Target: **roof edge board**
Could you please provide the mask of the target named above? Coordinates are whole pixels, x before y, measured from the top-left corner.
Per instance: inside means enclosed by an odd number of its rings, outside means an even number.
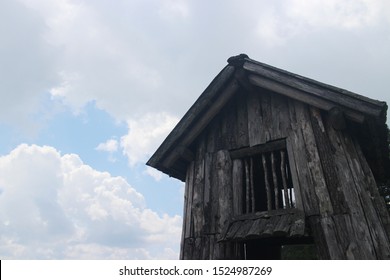
[[[299,90],[307,93],[311,96],[328,100],[343,106],[370,116],[379,117],[383,110],[386,104],[385,102],[375,100],[332,86],[295,74],[270,66],[256,62],[256,63],[249,59],[245,59],[247,61],[243,64],[243,68],[250,73],[267,78],[271,80]]]
[[[182,139],[178,139],[181,147],[188,147],[192,142],[203,130],[216,115],[220,112],[223,107],[231,98],[236,92],[239,87],[239,83],[235,80],[231,80],[223,89],[223,91],[216,99],[207,109],[204,113],[192,127],[190,131],[184,135]],[[162,164],[166,169],[173,165],[176,160],[181,157],[179,149],[176,149],[170,152],[168,150],[168,155]]]
[[[332,108],[339,106],[339,104],[311,95],[305,92],[274,81],[270,79],[257,75],[252,75],[252,74],[248,76],[249,81],[254,85],[280,94],[296,100],[310,105],[329,112]],[[343,108],[345,113],[348,118],[354,121],[360,123],[364,123],[365,117],[362,113],[352,110],[349,108]]]
[[[235,67],[230,65],[226,65],[220,72],[212,81],[203,92],[178,123],[159,147],[146,164],[152,167],[157,167],[160,160],[179,139],[181,137],[181,133],[189,128],[198,116],[209,106],[211,102],[219,92],[234,75]]]
[[[306,81],[310,83],[316,84],[322,87],[331,89],[331,90],[339,92],[357,99],[379,106],[383,106],[386,102],[378,100],[373,99],[363,95],[358,94],[348,90],[328,84],[297,74],[263,63],[253,60],[249,58],[246,58],[245,61],[254,64],[270,69],[270,70],[279,72],[285,75],[292,76],[296,77],[297,79],[301,79]]]

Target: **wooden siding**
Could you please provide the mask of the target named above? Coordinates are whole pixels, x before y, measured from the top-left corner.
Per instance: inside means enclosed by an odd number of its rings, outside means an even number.
[[[218,242],[233,218],[243,214],[242,175],[244,166],[240,160],[231,158],[229,153],[237,149],[263,144],[271,141],[285,138],[295,192],[296,208],[303,210],[322,259],[390,259],[389,237],[386,230],[390,225],[388,216],[378,201],[379,197],[375,181],[357,142],[349,135],[348,130],[340,131],[334,129],[327,114],[305,104],[265,90],[250,92],[242,90],[236,93],[221,111],[202,132],[191,147],[196,158],[188,165],[185,192],[185,203],[181,255],[181,259],[243,259],[243,243],[227,242]],[[240,236],[238,227],[234,237]]]

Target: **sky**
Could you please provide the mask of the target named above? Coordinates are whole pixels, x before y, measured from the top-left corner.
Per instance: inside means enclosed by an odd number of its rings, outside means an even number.
[[[145,163],[184,114],[223,67],[230,56],[245,53],[253,59],[390,104],[390,2],[386,0],[309,0],[242,0],[238,1],[162,0],[0,0],[0,259],[179,259],[184,189],[183,183],[146,166]]]

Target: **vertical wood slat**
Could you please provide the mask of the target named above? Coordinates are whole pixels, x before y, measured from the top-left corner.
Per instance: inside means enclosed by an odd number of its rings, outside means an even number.
[[[265,154],[262,154],[262,160],[264,173],[264,177],[266,189],[267,199],[267,209],[268,211],[272,209],[272,201],[271,190],[268,178],[268,170],[266,158]]]
[[[286,164],[285,151],[283,150],[280,151],[281,159],[281,166],[280,164],[281,172],[282,181],[284,193],[284,199],[286,206],[286,208],[291,208],[290,201],[290,199],[287,186],[286,169]]]
[[[237,96],[236,100],[237,108],[237,147],[235,148],[239,148],[249,146],[248,124],[248,120],[247,99],[247,93],[245,92],[240,92]]]
[[[218,212],[219,214],[219,219],[216,233],[218,234],[223,232],[223,230],[229,221],[232,215],[233,207],[231,203],[233,195],[232,192],[232,162],[228,150],[221,150],[216,153],[216,174],[218,184],[214,185],[218,187],[219,198],[218,196],[219,203],[219,208]]]
[[[246,188],[246,213],[249,213],[250,207],[250,183],[249,170],[248,161],[246,160],[244,160],[245,166],[245,170]]]
[[[212,215],[213,207],[213,201],[214,195],[213,197],[212,178],[212,165],[213,161],[212,154],[208,153],[206,153],[205,155],[204,186],[203,200],[204,206],[204,225],[203,229],[205,234],[211,234],[215,232],[215,230],[213,226],[215,224],[214,219]]]
[[[260,97],[259,93],[253,92],[248,92],[247,105],[247,110],[248,116],[247,120],[248,130],[249,146],[252,146],[260,144],[265,143],[265,135],[262,131],[263,125],[262,109]]]
[[[193,193],[192,209],[193,223],[193,233],[196,238],[200,237],[203,231],[204,223],[204,186],[205,170],[204,166],[205,162],[204,157],[196,160],[194,166],[194,170]]]
[[[183,225],[181,245],[180,259],[187,259],[192,258],[192,244],[190,241],[192,234],[192,216],[191,211],[193,191],[193,180],[194,166],[194,162],[191,162],[187,170],[185,189],[183,219]]]
[[[243,169],[244,169],[243,165],[243,160],[239,159],[235,159],[234,161],[233,159],[233,179],[232,177],[233,183],[232,187],[233,189],[233,211],[234,215],[239,215],[243,214],[244,209],[243,208],[244,183],[243,176]]]
[[[297,196],[295,194],[295,188],[290,187],[292,188],[289,189],[290,205],[293,209],[294,208],[296,207],[297,201]]]
[[[272,174],[274,187],[275,201],[275,209],[279,209],[279,192],[278,181],[276,172],[275,157],[274,152],[271,153],[271,158]]]
[[[374,193],[370,191],[377,187],[371,173],[365,173],[361,165],[361,161],[356,149],[360,146],[349,137],[341,132],[337,132],[340,134],[339,140],[340,139],[344,150],[349,168],[353,177],[355,188],[354,188],[361,206],[360,207],[365,219],[364,225],[368,228],[366,230],[367,241],[371,236],[371,246],[365,251],[373,250],[376,258],[383,259],[390,259],[390,245],[382,222],[379,217],[379,214],[375,208],[373,202]],[[371,176],[372,187],[368,180]],[[359,221],[359,225],[363,225],[363,222]],[[374,192],[378,192],[376,188]]]
[[[293,100],[289,100],[289,109],[292,128],[291,134],[287,139],[287,147],[289,158],[292,164],[290,166],[291,173],[296,193],[296,204],[298,208],[302,208],[308,216],[320,214],[319,206],[319,202],[313,187],[315,183],[311,169],[311,165],[314,164],[308,162],[309,157],[309,153],[307,150],[307,144],[302,132],[303,128],[309,125],[309,119],[306,113],[307,107],[299,102]]]
[[[253,159],[251,156],[250,161],[250,181],[251,199],[251,208],[253,214],[255,211],[255,201],[254,184],[254,172]]]

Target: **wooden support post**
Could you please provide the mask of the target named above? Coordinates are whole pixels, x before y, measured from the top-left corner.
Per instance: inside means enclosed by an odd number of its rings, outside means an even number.
[[[271,158],[272,174],[274,187],[275,203],[275,209],[279,209],[279,192],[277,176],[276,171],[275,161],[275,157],[274,153],[276,152],[272,152],[271,154]]]
[[[295,192],[293,187],[291,186],[289,189],[290,194],[289,196],[290,200],[290,204],[291,208],[294,208],[295,206],[295,202],[293,198],[295,198]]]
[[[250,183],[249,170],[248,161],[246,160],[244,160],[245,166],[245,173],[246,185],[245,183],[246,189],[246,213],[249,213],[250,207]]]
[[[253,158],[251,156],[250,161],[250,178],[251,196],[251,205],[252,213],[256,212],[255,211],[255,202],[254,185],[254,180],[253,176],[254,172],[253,162]]]
[[[288,192],[287,183],[286,172],[286,168],[285,151],[283,150],[280,151],[281,159],[281,163],[280,167],[281,169],[282,181],[284,193],[284,199],[286,208],[291,208],[290,204],[290,200]]]
[[[262,160],[264,172],[264,177],[266,189],[267,199],[267,209],[268,211],[272,210],[272,199],[270,185],[268,179],[268,170],[267,163],[266,159],[265,154],[262,154]]]

